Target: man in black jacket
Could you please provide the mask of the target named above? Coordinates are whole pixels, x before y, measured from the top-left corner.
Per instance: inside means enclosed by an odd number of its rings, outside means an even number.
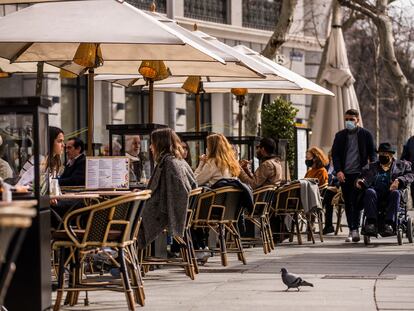
[[[398,160],[394,159],[395,149],[388,143],[381,143],[378,149],[379,161],[370,164],[364,168],[361,175],[357,181],[356,186],[361,189],[365,189],[364,201],[364,210],[366,218],[365,229],[364,227],[365,234],[370,234],[375,235],[378,230],[378,219],[379,209],[383,208],[384,213],[384,225],[380,231],[382,235],[392,235],[394,232],[394,226],[398,209],[400,204],[401,190],[407,187],[413,182],[414,178],[410,162],[402,160]]]
[[[345,209],[349,230],[349,234],[345,242],[357,242],[361,239],[359,235],[360,211],[357,205],[357,199],[359,192],[355,187],[355,182],[361,172],[363,167],[370,162],[374,162],[376,158],[374,143],[372,135],[368,130],[358,126],[360,120],[358,110],[351,109],[345,112],[345,129],[338,132],[335,136],[332,148],[332,156],[334,169],[337,173],[337,177],[340,183],[345,203]]]
[[[66,146],[66,152],[68,160],[66,165],[62,174],[59,178],[59,186],[81,186],[85,185],[86,158],[84,154],[84,144],[82,140],[78,138],[72,138],[67,141]]]

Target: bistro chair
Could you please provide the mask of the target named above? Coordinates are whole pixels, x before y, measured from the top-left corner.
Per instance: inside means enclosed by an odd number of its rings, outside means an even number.
[[[142,251],[142,264],[144,273],[148,272],[150,265],[159,265],[180,266],[184,267],[185,274],[193,280],[195,279],[195,274],[199,274],[198,266],[196,258],[190,230],[195,209],[199,196],[202,192],[204,188],[196,188],[191,191],[188,197],[187,210],[184,232],[183,237],[175,236],[173,238],[180,248],[180,258],[171,258],[167,259],[150,256],[151,252],[151,245]]]
[[[193,228],[208,228],[212,230],[218,235],[220,248],[214,251],[220,253],[222,265],[224,266],[228,265],[227,253],[237,253],[238,259],[239,260],[246,264],[245,256],[237,224],[239,218],[242,212],[240,205],[240,201],[242,192],[240,189],[233,187],[228,186],[215,189],[211,189],[199,196],[197,206],[193,220]],[[234,248],[227,247],[227,244],[232,244],[236,244]]]
[[[304,223],[309,240],[315,243],[315,239],[312,231],[314,221],[311,219],[315,217],[319,225],[319,236],[322,242],[323,241],[322,230],[322,215],[321,211],[313,211],[306,213],[303,208],[301,201],[301,186],[299,180],[285,185],[277,189],[276,193],[271,217],[279,217],[286,223],[290,223],[289,235],[290,235],[289,241],[292,242],[295,234],[299,245],[303,244],[301,235],[302,233],[301,228],[301,224]],[[283,229],[282,231],[274,234],[278,234],[282,236],[282,240],[285,233]],[[281,228],[286,227],[282,225]]]
[[[337,193],[335,195],[332,200],[332,205],[336,215],[337,220],[336,222],[335,235],[338,235],[339,231],[343,232],[342,231],[342,226],[341,221],[342,223],[342,217],[345,210],[345,205],[341,189],[339,189]]]
[[[272,185],[268,185],[256,189],[253,191],[253,195],[254,203],[253,209],[250,214],[245,215],[245,219],[253,223],[260,231],[260,239],[262,243],[264,253],[266,254],[270,252],[274,249],[273,233],[270,226],[269,215],[270,208],[275,195],[275,191],[278,186]],[[253,242],[257,240],[256,238],[243,238],[242,241]]]
[[[139,229],[141,215],[144,201],[150,198],[150,190],[141,192],[134,192],[106,201],[73,211],[66,215],[63,222],[64,230],[54,231],[52,235],[53,239],[52,245],[54,249],[58,249],[60,253],[58,273],[58,287],[54,310],[59,310],[64,291],[68,292],[66,301],[71,305],[76,305],[80,291],[99,290],[109,289],[125,292],[129,310],[135,310],[135,302],[143,306],[145,296],[143,292],[142,280],[139,275],[139,267],[134,257],[132,245]],[[122,287],[116,286],[112,283],[103,281],[93,282],[85,275],[84,270],[86,255],[97,250],[102,250],[106,248],[117,249],[119,263],[111,257],[113,264],[119,267],[122,278]],[[64,279],[65,266],[70,263],[69,285],[65,288]],[[85,220],[79,222],[79,217]]]

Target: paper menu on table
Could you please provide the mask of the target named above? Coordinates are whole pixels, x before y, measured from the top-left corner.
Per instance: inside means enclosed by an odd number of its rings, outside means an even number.
[[[86,189],[125,189],[129,188],[129,159],[126,157],[86,157]]]

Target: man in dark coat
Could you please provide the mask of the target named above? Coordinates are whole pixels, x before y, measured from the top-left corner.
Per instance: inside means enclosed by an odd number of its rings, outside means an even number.
[[[372,135],[368,130],[358,126],[360,120],[358,110],[351,109],[345,112],[345,129],[338,132],[335,136],[332,148],[332,155],[334,170],[340,183],[345,203],[345,209],[349,230],[349,234],[345,242],[357,242],[361,239],[359,235],[360,211],[357,205],[358,189],[355,188],[355,182],[361,172],[363,167],[367,164],[375,161],[376,157],[374,143]]]
[[[363,170],[361,175],[357,181],[356,186],[361,189],[365,189],[364,201],[364,210],[366,218],[366,222],[364,230],[366,234],[377,234],[379,209],[384,208],[384,221],[383,235],[392,235],[394,232],[394,226],[398,209],[400,204],[401,190],[409,186],[414,181],[414,175],[411,168],[411,163],[407,161],[394,159],[395,149],[388,143],[381,143],[378,149],[379,160],[366,166]]]
[[[59,178],[59,186],[81,186],[85,185],[86,158],[84,154],[84,144],[82,140],[78,138],[72,138],[67,141],[66,146],[66,152],[68,160],[63,172]]]

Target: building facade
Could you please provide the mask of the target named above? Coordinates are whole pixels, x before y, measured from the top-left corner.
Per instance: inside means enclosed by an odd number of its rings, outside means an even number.
[[[231,46],[243,44],[259,52],[263,50],[279,17],[282,0],[157,0],[157,11],[175,20],[182,26],[188,29],[193,29],[195,22],[200,30]],[[325,33],[330,0],[299,0],[295,11],[294,20],[288,39],[275,60],[290,69],[312,80],[316,77],[320,61],[322,48],[326,36]],[[137,87],[126,88],[97,81],[95,85],[95,141],[105,144],[109,141],[105,124],[142,123],[147,122],[148,94]],[[50,109],[50,124],[62,127],[67,136],[78,135],[85,137],[87,122],[87,111],[86,76],[73,79],[62,79],[56,74],[46,74],[43,83],[43,95],[52,97],[55,104]],[[202,130],[221,132],[227,135],[236,135],[238,128],[237,114],[238,107],[232,94],[202,94]],[[154,96],[154,123],[167,124],[179,131],[194,131],[194,97],[183,95],[156,92]],[[31,75],[17,75],[7,79],[0,79],[0,97],[35,95],[36,74]],[[306,123],[310,106],[310,96],[289,95],[288,97],[299,110],[297,117],[299,122]],[[0,17],[25,7],[27,5],[0,5]],[[141,9],[148,9],[153,0],[126,0],[131,4]],[[270,101],[273,97],[265,96],[263,101]]]

